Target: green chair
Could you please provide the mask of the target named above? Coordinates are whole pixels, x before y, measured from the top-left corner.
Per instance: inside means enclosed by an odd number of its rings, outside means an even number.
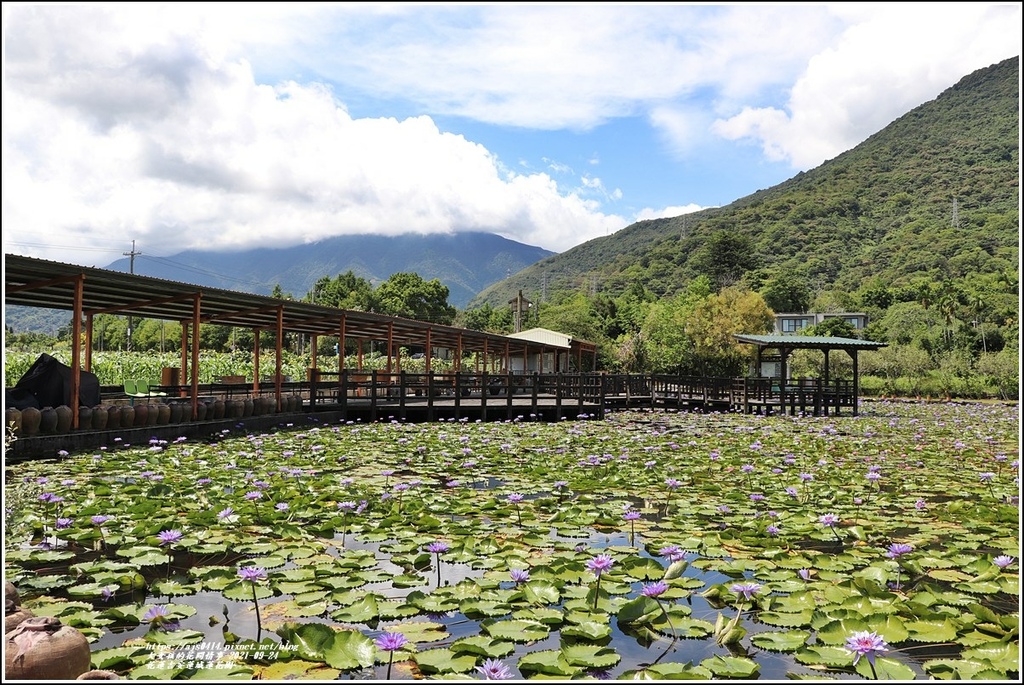
[[[168,396],[168,393],[156,389],[161,385],[159,381],[153,380],[146,381],[148,388],[148,393],[150,397],[164,397]]]
[[[132,380],[125,380],[123,383],[123,389],[125,394],[129,397],[131,406],[134,406],[134,400],[137,398],[149,398],[148,386],[140,388],[140,381]]]

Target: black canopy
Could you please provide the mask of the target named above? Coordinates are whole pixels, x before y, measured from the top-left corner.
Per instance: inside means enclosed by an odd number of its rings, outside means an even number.
[[[6,406],[21,409],[29,407],[43,408],[64,405],[71,405],[71,389],[72,369],[50,355],[42,353],[12,389],[7,392]],[[79,407],[93,407],[100,404],[100,385],[96,374],[80,370]]]

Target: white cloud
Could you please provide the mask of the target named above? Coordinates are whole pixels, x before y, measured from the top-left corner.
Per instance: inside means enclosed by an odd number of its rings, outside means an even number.
[[[504,125],[509,132],[534,129],[587,132],[618,116],[645,121],[659,134],[669,157],[694,155],[716,137],[761,146],[765,157],[806,168],[849,148],[973,70],[1020,53],[1020,5],[835,3],[830,5],[514,4],[251,3],[242,11],[227,3],[41,5],[4,3],[3,222],[62,250],[32,250],[39,257],[104,264],[118,257],[133,239],[149,254],[287,244],[351,232],[393,233],[482,230],[558,251],[617,230],[634,219],[617,215],[613,202],[640,203],[624,195],[614,174],[630,173],[604,163],[601,175],[565,182],[572,165],[616,158],[611,146],[571,158],[561,148],[504,162],[481,144],[437,128],[440,118]],[[356,105],[378,99],[402,104],[408,116],[353,116]],[[690,205],[643,210],[640,219],[701,209]],[[112,246],[109,259],[81,257],[83,246]]]
[[[682,206],[672,206],[663,208],[659,210],[648,208],[643,209],[636,215],[635,220],[640,221],[662,218],[671,218],[704,210],[710,208],[692,204]]]
[[[903,3],[860,5],[838,4],[829,7],[850,23],[836,44],[814,56],[794,84],[784,107],[748,107],[713,124],[712,131],[730,140],[751,139],[758,142],[769,160],[789,160],[796,169],[808,169],[852,148],[906,112],[935,97],[966,74],[1020,54],[1021,13],[1019,4],[992,5],[981,3],[934,3],[927,6]]]
[[[562,193],[546,174],[517,175],[507,172],[486,149],[457,135],[441,132],[429,117],[352,119],[326,87],[285,82],[275,87],[257,84],[247,62],[197,59],[178,40],[137,50],[128,62],[117,64],[121,48],[113,35],[93,45],[75,44],[70,51],[79,73],[58,61],[60,50],[49,55],[48,78],[37,78],[36,62],[16,61],[9,73],[4,101],[4,224],[47,227],[47,241],[72,248],[70,255],[44,254],[53,259],[75,258],[74,247],[113,236],[135,240],[150,254],[169,254],[190,248],[215,250],[313,241],[342,233],[370,232],[380,234],[481,230],[559,251],[624,224],[622,218],[602,215],[599,205]],[[39,32],[65,28],[42,22]],[[118,75],[113,81],[102,75],[108,70]],[[27,37],[19,46],[31,50]]]

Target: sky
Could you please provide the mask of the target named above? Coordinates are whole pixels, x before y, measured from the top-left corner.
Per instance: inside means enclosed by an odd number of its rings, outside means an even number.
[[[731,202],[831,160],[979,69],[1021,54],[1021,3],[300,3],[3,3],[3,239],[5,252],[101,268],[130,253],[166,257],[185,250],[232,251],[257,247],[283,247],[350,233],[397,234],[483,231],[559,252],[646,219],[675,216]]]

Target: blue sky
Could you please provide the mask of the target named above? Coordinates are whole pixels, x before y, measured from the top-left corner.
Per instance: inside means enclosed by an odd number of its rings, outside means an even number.
[[[682,4],[678,3],[267,3],[4,3],[3,227],[5,252],[104,267],[133,247],[145,255],[168,256],[187,249],[226,250],[290,245],[347,233],[486,231],[559,252],[643,220],[719,206],[779,183],[846,151],[978,69],[1021,54],[1021,3]]]

